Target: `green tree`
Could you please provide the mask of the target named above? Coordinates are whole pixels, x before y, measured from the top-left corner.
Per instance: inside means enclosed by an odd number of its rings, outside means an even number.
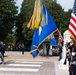
[[[64,12],[64,11],[60,5],[55,2],[52,2],[48,7],[46,3],[46,5],[48,10],[49,10],[50,14],[55,22],[58,28],[60,27],[63,22],[63,17],[62,19]]]
[[[16,20],[17,10],[18,7],[14,5],[16,4],[15,0],[0,0],[0,40],[5,40],[9,33],[10,35],[11,31],[11,30],[15,24]]]
[[[63,23],[61,27],[62,32],[63,32],[68,29],[70,21],[70,18],[72,10],[70,9],[69,11],[65,11],[63,15]]]
[[[30,39],[32,35],[31,36],[32,32],[33,31],[29,31],[31,30],[27,28],[27,24],[29,21],[31,16],[32,16],[34,4],[34,0],[24,0],[22,4],[21,11],[18,16],[17,19],[17,23],[16,28],[17,26],[16,34],[16,38],[17,36],[16,42],[21,42],[25,43],[26,40]]]

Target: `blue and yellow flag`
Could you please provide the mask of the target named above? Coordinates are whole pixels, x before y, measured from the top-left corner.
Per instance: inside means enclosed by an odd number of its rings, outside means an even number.
[[[55,35],[52,35],[50,40],[50,44],[54,46],[58,46],[57,42],[54,36]]]
[[[34,32],[32,40],[31,51],[32,56],[35,57],[37,56],[39,52],[38,51],[39,39],[39,34],[38,36],[39,32],[39,29],[35,29]]]
[[[42,4],[42,0],[36,0],[37,2],[35,2],[35,8],[34,8],[34,12],[35,14],[34,13],[32,17],[31,20],[30,20],[31,22],[29,23],[29,27],[34,27],[32,29],[34,29],[34,34],[32,39],[32,45],[31,45],[31,53],[34,58],[38,55],[38,49],[39,47],[45,40],[49,36],[51,36],[51,34],[52,34],[58,30],[57,27],[46,7],[44,6],[44,4]],[[39,2],[37,3],[37,2]],[[39,3],[39,4],[38,3]],[[36,5],[37,4],[37,5]],[[36,7],[37,6],[37,7]],[[37,11],[37,12],[36,11]],[[35,12],[36,12],[36,13]],[[32,23],[33,22],[33,23]],[[30,24],[31,24],[31,25]],[[33,24],[33,25],[32,25]]]
[[[27,26],[29,28],[33,29],[33,31],[36,27],[36,29],[39,28],[40,23],[41,19],[41,15],[42,7],[41,9],[42,5],[42,0],[36,0],[35,2],[33,15],[32,16]]]

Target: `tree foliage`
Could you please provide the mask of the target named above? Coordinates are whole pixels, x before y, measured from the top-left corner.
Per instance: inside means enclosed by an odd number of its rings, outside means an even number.
[[[14,5],[16,4],[14,0],[0,0],[0,40],[5,40],[8,35],[9,33],[10,35],[11,30],[15,24],[17,11],[17,6]]]
[[[65,11],[63,15],[63,23],[61,27],[62,34],[65,30],[67,30],[68,29],[70,21],[70,18],[72,10],[68,10],[70,11]]]
[[[27,28],[27,24],[29,21],[31,16],[32,16],[34,4],[34,0],[24,0],[22,4],[21,12],[19,14],[17,18],[17,26],[16,24],[17,29],[16,32],[17,42],[21,41],[22,42],[23,42],[31,38],[32,36],[32,31],[29,31],[31,30]]]

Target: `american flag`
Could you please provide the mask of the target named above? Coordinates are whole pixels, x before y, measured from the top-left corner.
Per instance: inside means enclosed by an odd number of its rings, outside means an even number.
[[[73,38],[76,40],[76,0],[74,2],[74,4],[71,15],[69,26],[68,30]]]

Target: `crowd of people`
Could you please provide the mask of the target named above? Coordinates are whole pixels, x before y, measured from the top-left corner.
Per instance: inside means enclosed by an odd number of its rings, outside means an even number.
[[[25,48],[24,44],[19,44],[15,49],[15,45],[13,43],[12,45],[8,45],[7,50],[9,51],[13,51],[17,49],[17,50],[22,52],[22,56],[24,54]],[[4,54],[6,50],[6,46],[3,41],[0,41],[0,52],[1,64],[4,64]]]
[[[69,70],[69,75],[76,75],[76,43],[74,39],[72,38],[71,37],[71,41],[67,43],[66,44],[66,57],[64,63],[65,65],[67,60],[68,60],[69,64],[69,65],[68,69],[69,68],[68,72]],[[62,44],[59,44],[58,48],[59,46],[59,62],[62,58],[62,52],[63,52],[62,48]]]
[[[72,39],[71,42],[67,43],[66,46],[66,61],[68,58],[69,66],[69,75],[76,75],[76,44],[75,40]],[[2,42],[4,41],[0,41],[0,53],[1,63],[4,64],[4,55],[6,47],[6,45]],[[22,46],[20,43],[17,48],[18,48],[19,51],[22,51],[22,54],[24,54],[25,47],[23,43]],[[62,44],[59,44],[59,62],[62,58]],[[46,46],[47,51],[47,55],[50,55],[48,54],[49,52],[50,45],[48,43]],[[8,47],[12,49],[13,52],[14,46],[15,45],[11,45],[11,47]]]
[[[72,39],[71,42],[67,43],[66,46],[66,61],[68,58],[69,66],[69,75],[76,75],[76,44],[75,40]]]

